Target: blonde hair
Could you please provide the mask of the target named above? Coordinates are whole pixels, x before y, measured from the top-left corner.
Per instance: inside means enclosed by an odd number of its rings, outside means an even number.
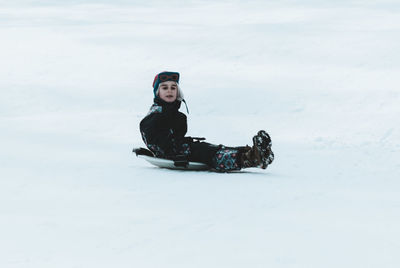
[[[182,101],[184,99],[184,95],[178,83],[176,82],[175,82],[177,86],[178,90],[177,91],[177,98],[175,98],[179,101]],[[156,91],[156,96],[159,96],[159,89],[162,83],[161,82],[158,86],[158,87]]]

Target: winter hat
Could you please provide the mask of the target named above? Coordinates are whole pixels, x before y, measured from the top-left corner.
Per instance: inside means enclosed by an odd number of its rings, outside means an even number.
[[[173,81],[179,84],[179,78],[180,76],[178,72],[171,72],[165,71],[156,75],[153,82],[153,89],[154,95],[156,98],[156,93],[158,89],[160,83],[167,81]]]

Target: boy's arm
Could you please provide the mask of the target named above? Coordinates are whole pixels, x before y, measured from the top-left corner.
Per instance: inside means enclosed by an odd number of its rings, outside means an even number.
[[[179,119],[177,123],[176,130],[176,134],[175,136],[179,139],[183,139],[187,132],[187,118],[185,114],[181,113],[179,113]]]
[[[169,155],[172,151],[173,141],[172,143],[173,134],[170,129],[165,124],[165,119],[161,113],[152,113],[145,117],[140,123],[140,129],[142,137],[145,143],[149,149],[155,152],[156,156],[160,157],[164,157]]]

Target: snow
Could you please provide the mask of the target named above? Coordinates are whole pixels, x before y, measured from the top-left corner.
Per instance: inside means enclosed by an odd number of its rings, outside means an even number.
[[[130,1],[86,0],[62,1],[25,1],[0,2],[0,267],[295,267],[400,267],[400,235],[400,131],[399,127],[400,101],[399,4],[395,1],[284,1]],[[187,172],[158,169],[131,154],[132,147],[143,146],[138,128],[139,121],[146,115],[152,101],[152,82],[156,73],[164,70],[179,71],[183,90],[190,110],[188,135],[206,137],[209,142],[228,145],[246,145],[260,128],[271,134],[276,160],[267,170],[247,169],[239,173]]]

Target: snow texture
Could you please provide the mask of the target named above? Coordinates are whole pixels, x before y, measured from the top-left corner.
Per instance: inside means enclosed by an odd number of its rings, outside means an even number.
[[[343,1],[313,0],[242,1],[76,0],[70,1],[0,1],[0,267],[13,268],[130,267],[153,268],[164,267],[400,267],[400,120],[400,33],[400,2],[388,0]],[[234,146],[249,144],[259,129],[265,129],[272,137],[275,161],[267,170],[251,169],[229,174],[174,171],[156,168],[131,153],[131,148],[143,146],[138,125],[152,103],[153,92],[151,87],[155,74],[164,70],[181,72],[181,85],[189,107],[189,136],[206,136],[209,142]]]

